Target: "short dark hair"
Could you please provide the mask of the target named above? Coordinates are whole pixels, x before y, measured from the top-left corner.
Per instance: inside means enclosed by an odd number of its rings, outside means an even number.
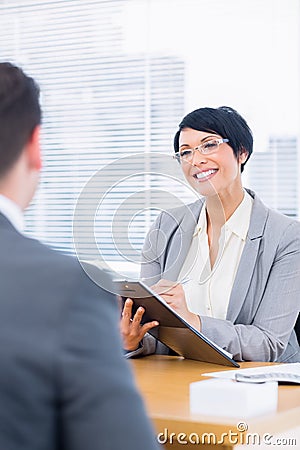
[[[41,110],[39,102],[39,88],[35,81],[24,73],[20,68],[8,62],[2,62],[0,65],[0,177],[7,173],[20,156],[25,145],[30,138],[35,127],[41,123]]]
[[[174,149],[176,154],[179,150],[179,136],[182,129],[187,128],[191,128],[200,131],[216,133],[225,139],[230,139],[228,144],[232,148],[236,158],[245,150],[248,154],[247,159],[241,166],[241,171],[243,171],[244,166],[252,154],[253,148],[253,138],[251,130],[243,117],[236,111],[232,108],[226,106],[222,106],[218,108],[212,108],[206,107],[195,110],[185,116],[179,125],[179,129],[176,133],[174,139]]]

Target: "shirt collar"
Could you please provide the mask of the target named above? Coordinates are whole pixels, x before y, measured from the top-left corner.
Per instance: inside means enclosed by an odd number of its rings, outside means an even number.
[[[11,200],[5,196],[0,194],[0,211],[11,223],[16,229],[18,231],[22,233],[24,229],[24,220],[22,211],[20,207],[15,203]]]
[[[253,199],[248,192],[244,189],[244,197],[242,201],[232,215],[223,226],[224,226],[243,240],[245,240],[248,232],[251,214],[252,209]],[[193,237],[202,235],[202,233],[206,233],[207,229],[206,204],[204,203],[200,213],[198,221]]]

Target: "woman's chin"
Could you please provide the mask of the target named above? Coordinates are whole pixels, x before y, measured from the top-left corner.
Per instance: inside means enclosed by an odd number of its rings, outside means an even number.
[[[218,192],[216,188],[211,182],[207,181],[208,182],[203,182],[201,183],[197,182],[193,182],[192,186],[196,192],[200,195],[205,197],[209,197],[218,195]]]

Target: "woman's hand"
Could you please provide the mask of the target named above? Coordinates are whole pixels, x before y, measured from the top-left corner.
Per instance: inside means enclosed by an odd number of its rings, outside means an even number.
[[[151,287],[151,289],[161,296],[171,308],[179,314],[179,315],[196,329],[201,332],[201,324],[199,316],[198,316],[190,311],[187,306],[185,295],[182,285],[179,283],[175,283],[165,279],[161,279],[158,283]]]
[[[132,319],[132,311],[133,301],[128,298],[125,302],[123,310],[120,324],[120,328],[121,334],[123,341],[123,349],[129,351],[133,351],[137,349],[141,340],[142,340],[145,334],[152,328],[160,324],[156,321],[149,322],[142,325],[141,324],[142,317],[145,311],[143,307],[139,307],[136,312]]]

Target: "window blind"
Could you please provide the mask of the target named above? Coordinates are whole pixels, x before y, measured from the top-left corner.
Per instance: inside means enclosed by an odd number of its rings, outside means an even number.
[[[128,54],[123,50],[123,38],[122,19],[126,6],[126,1],[92,1],[15,0],[0,3],[0,48],[1,60],[10,60],[19,64],[40,83],[42,94],[43,119],[42,134],[43,168],[40,186],[33,203],[26,213],[27,233],[66,253],[74,254],[75,248],[73,240],[73,216],[80,193],[92,177],[99,173],[101,181],[98,194],[102,209],[95,219],[95,232],[99,251],[108,262],[136,263],[147,230],[160,209],[159,205],[165,195],[169,206],[179,199],[193,197],[187,187],[183,189],[180,172],[175,161],[171,160],[173,135],[184,109],[184,62],[179,58],[165,54],[156,55],[148,53]],[[97,253],[87,240],[82,252],[87,259],[97,258]],[[164,166],[174,168],[174,177],[164,175]],[[155,156],[164,152],[160,167]],[[117,214],[119,207],[125,201],[126,205],[121,214]],[[106,197],[106,190],[110,193],[103,204],[102,196]],[[135,154],[141,155],[131,159],[127,156]],[[79,218],[84,225],[84,215]],[[127,244],[122,247],[122,239]]]

